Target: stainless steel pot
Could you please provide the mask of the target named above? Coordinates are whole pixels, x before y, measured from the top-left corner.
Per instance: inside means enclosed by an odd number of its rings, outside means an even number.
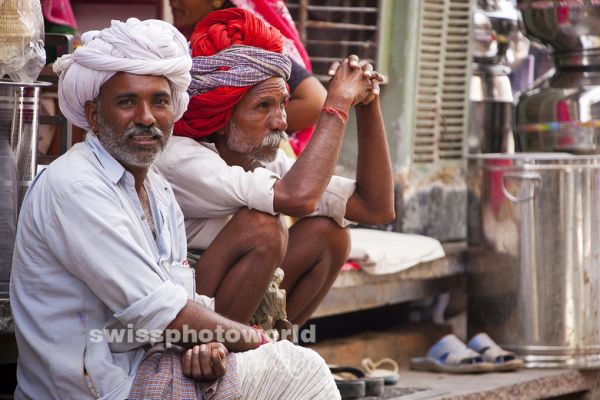
[[[475,155],[468,156],[469,221],[468,226],[469,252],[468,256],[469,298],[468,320],[469,334],[488,332],[500,345],[521,355],[529,367],[600,368],[600,264],[600,156],[576,156],[559,153],[518,153],[513,155],[497,154]]]
[[[36,161],[39,103],[40,88],[52,85],[46,82],[20,83],[0,79],[0,298],[8,297],[8,290],[16,228],[18,209],[36,173],[37,165]]]
[[[468,143],[469,153],[483,153],[514,152],[514,144],[512,128],[513,120],[513,97],[509,78],[510,68],[498,65],[474,64],[470,87],[470,119]]]
[[[600,49],[600,6],[591,1],[575,1],[569,2],[529,0],[518,0],[518,5],[529,37],[535,37],[543,43],[552,46],[556,52],[576,52]]]
[[[577,69],[562,69],[557,71],[555,75],[540,86],[527,92],[520,97],[516,109],[516,121],[515,138],[517,150],[525,152],[541,152],[564,151],[577,154],[600,154],[600,71]]]

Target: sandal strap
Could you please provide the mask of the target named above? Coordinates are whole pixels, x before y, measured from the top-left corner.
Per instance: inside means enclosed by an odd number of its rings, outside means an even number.
[[[503,358],[516,359],[517,357],[515,353],[507,351],[496,345],[487,348],[480,354],[488,361],[497,362],[499,358]]]
[[[491,339],[488,335],[484,333],[480,333],[472,338],[469,342],[469,347],[474,350],[478,352],[483,356],[486,361],[490,361],[496,363],[499,358],[503,357],[513,359],[517,358],[516,354],[508,351],[502,348]]]
[[[480,354],[469,348],[459,339],[454,335],[450,334],[445,336],[432,346],[427,355],[427,357],[435,359],[447,365],[458,365],[465,364],[465,361],[472,361],[469,363],[479,363],[484,361]]]
[[[456,352],[452,352],[448,353],[447,357],[443,361],[444,364],[449,365],[456,365],[473,364],[480,363],[484,361],[480,354],[476,352],[471,349],[465,348],[464,350]],[[470,362],[464,362],[466,361],[472,361]]]
[[[390,358],[383,358],[376,362],[369,358],[366,358],[361,361],[361,364],[366,372],[371,373],[375,370],[378,369],[384,365],[388,365],[392,368],[389,369],[391,372],[398,373],[399,369],[398,363],[394,360]]]

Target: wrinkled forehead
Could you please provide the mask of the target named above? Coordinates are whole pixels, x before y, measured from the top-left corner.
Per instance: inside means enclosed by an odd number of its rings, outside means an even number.
[[[253,86],[247,93],[245,97],[248,98],[252,98],[268,96],[289,96],[288,86],[284,79],[279,77],[274,77],[266,80]]]

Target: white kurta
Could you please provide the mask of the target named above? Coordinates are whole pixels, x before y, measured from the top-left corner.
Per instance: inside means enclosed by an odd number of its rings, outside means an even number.
[[[279,150],[274,161],[252,171],[246,171],[238,166],[230,166],[220,157],[214,144],[196,141],[185,137],[173,137],[164,152],[154,164],[154,168],[169,181],[184,215],[189,249],[206,249],[237,210],[242,207],[246,207],[275,215],[273,202],[274,196],[273,187],[277,180],[284,176],[294,164],[294,160]],[[355,189],[355,181],[343,177],[333,176],[315,211],[311,216],[329,216],[341,226],[346,226],[349,222],[344,219],[347,201]]]

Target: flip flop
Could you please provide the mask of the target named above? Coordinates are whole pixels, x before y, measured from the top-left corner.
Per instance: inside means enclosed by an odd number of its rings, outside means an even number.
[[[399,374],[398,376],[399,367],[396,361],[390,358],[384,358],[376,362],[369,358],[365,358],[360,362],[367,377],[380,377],[384,379],[384,385],[392,385],[396,384],[399,380]],[[387,365],[391,368],[380,368],[384,365]]]
[[[381,396],[384,391],[384,382],[383,378],[377,377],[366,377],[364,372],[360,369],[348,366],[330,366],[329,368],[333,375],[337,386],[342,396],[342,399],[350,399],[368,396]]]
[[[453,373],[458,374],[479,373],[490,372],[494,370],[494,365],[484,360],[483,356],[468,347],[454,335],[449,334],[445,336],[432,346],[425,357],[418,357],[412,358],[410,363],[411,369],[421,371]]]
[[[480,333],[472,338],[467,344],[469,348],[481,354],[485,361],[492,363],[494,366],[494,371],[504,372],[507,371],[513,371],[522,368],[524,363],[515,353],[503,349],[498,345],[485,333]]]

